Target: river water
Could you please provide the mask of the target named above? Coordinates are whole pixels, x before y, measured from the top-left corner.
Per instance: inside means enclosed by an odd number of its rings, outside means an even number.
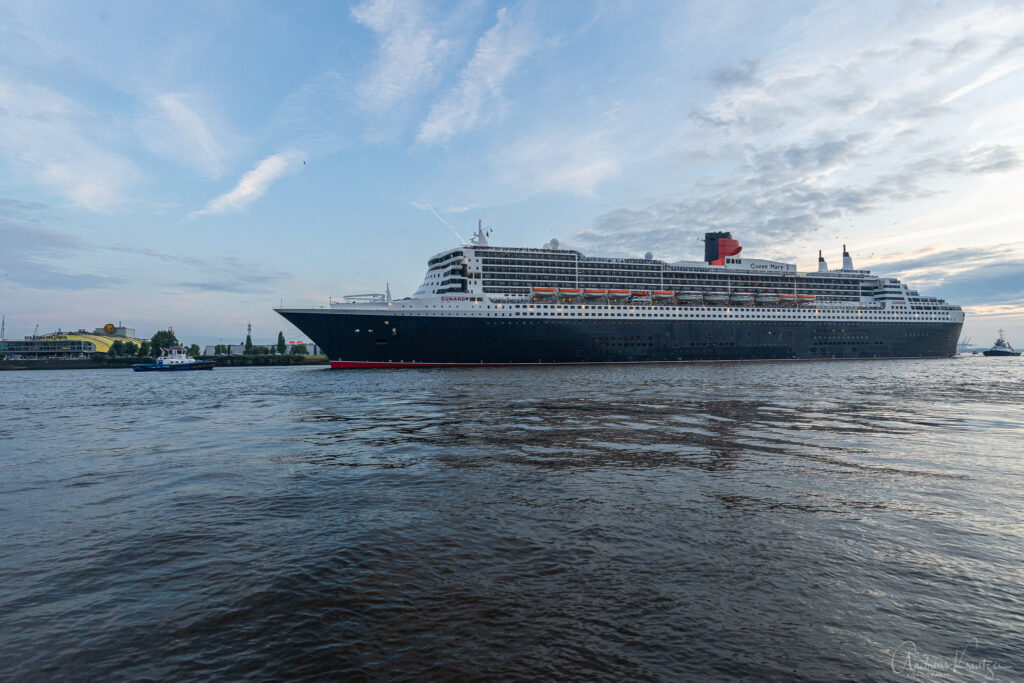
[[[1024,661],[1024,361],[970,356],[956,359],[354,371],[313,368],[230,368],[171,375],[113,370],[0,372],[0,671],[5,679],[218,678],[579,678],[617,680],[1023,680]]]

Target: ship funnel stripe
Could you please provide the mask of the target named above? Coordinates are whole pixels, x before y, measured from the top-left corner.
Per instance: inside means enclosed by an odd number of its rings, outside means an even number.
[[[724,265],[726,257],[737,255],[743,250],[738,240],[734,240],[729,232],[705,233],[705,260],[712,265]]]

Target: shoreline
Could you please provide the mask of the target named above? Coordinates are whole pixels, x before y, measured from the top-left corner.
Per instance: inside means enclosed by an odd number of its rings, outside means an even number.
[[[59,360],[55,359],[29,360],[0,360],[0,371],[39,370],[104,369],[130,370],[134,364],[147,362],[146,358],[132,358],[118,361],[84,359]],[[204,357],[200,359],[216,361],[216,367],[272,367],[317,366],[329,367],[329,361],[323,356],[282,361],[280,356],[224,356],[220,357]]]

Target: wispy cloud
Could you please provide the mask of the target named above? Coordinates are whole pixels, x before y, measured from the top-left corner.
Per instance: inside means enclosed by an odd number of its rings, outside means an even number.
[[[451,46],[451,42],[440,35],[437,25],[425,19],[423,6],[416,0],[371,0],[352,9],[351,14],[354,20],[373,30],[379,37],[379,48],[372,72],[358,87],[361,105],[366,109],[379,110],[391,107],[436,82],[439,68]]]
[[[593,195],[599,183],[620,171],[619,155],[615,147],[612,131],[605,129],[590,130],[567,130],[551,131],[522,136],[496,150],[492,164],[503,182],[515,186],[526,187],[535,192],[553,192],[587,196]]]
[[[11,217],[0,215],[0,272],[7,282],[34,289],[53,290],[73,290],[107,288],[125,284],[124,278],[101,274],[85,272],[79,267],[70,267],[60,262],[68,260],[74,261],[75,257],[91,247],[79,239],[69,234],[31,224]]]
[[[85,106],[52,90],[29,83],[9,80],[0,75],[0,155],[12,161],[25,175],[83,208],[96,211],[103,210],[126,200],[125,192],[141,174],[133,162],[112,150],[102,139],[104,126]]]
[[[141,119],[138,126],[140,135],[149,148],[157,154],[197,170],[207,177],[216,179],[222,175],[228,153],[221,139],[228,137],[225,133],[214,134],[206,117],[199,113],[195,97],[182,93],[165,93],[151,100],[149,113]]]
[[[434,103],[417,136],[418,141],[425,144],[444,142],[461,132],[475,127],[483,120],[485,110],[494,109],[500,105],[503,84],[534,49],[537,41],[527,25],[510,17],[506,7],[498,10],[496,23],[478,41],[473,56],[461,73],[458,85]]]
[[[168,272],[179,279],[184,271],[192,274],[193,280],[172,283],[168,286],[199,291],[250,293],[268,293],[271,285],[292,278],[290,273],[272,269],[258,263],[231,256],[211,260],[120,243],[109,244],[93,241],[39,224],[37,216],[44,215],[47,207],[34,203],[0,198],[0,273],[7,283],[34,289],[51,290],[114,289],[124,287],[137,279],[139,273],[146,273],[147,281],[153,281],[151,258],[175,267]],[[113,262],[117,264],[116,273],[111,275],[109,266]],[[129,257],[140,257],[132,263]],[[134,268],[136,275],[130,278]]]
[[[264,195],[271,184],[280,178],[301,168],[303,160],[302,152],[292,151],[273,155],[263,160],[243,176],[234,188],[229,192],[210,200],[204,208],[189,214],[187,218],[192,219],[205,215],[239,212]]]

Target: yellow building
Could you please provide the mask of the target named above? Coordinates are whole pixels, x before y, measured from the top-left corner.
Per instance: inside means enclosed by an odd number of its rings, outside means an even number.
[[[40,335],[36,340],[66,341],[70,342],[72,341],[87,342],[92,344],[92,352],[108,353],[113,342],[120,340],[123,344],[132,343],[138,346],[144,341],[149,341],[131,337],[114,335],[90,333],[83,331],[78,332],[58,333],[53,333],[45,335]]]
[[[3,340],[0,352],[5,358],[22,360],[43,359],[63,359],[86,358],[92,353],[108,353],[115,342],[120,340],[123,344],[132,343],[138,346],[145,340],[134,337],[135,329],[119,327],[109,324],[102,328],[98,328],[91,333],[83,329],[73,332],[57,332],[31,337],[27,337],[23,340]]]

